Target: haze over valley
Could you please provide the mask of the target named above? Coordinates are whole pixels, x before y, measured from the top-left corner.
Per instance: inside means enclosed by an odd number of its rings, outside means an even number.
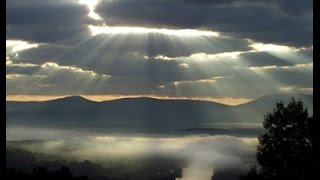
[[[313,0],[247,0],[217,1],[164,0],[6,0],[6,174],[30,177],[38,173],[52,176],[62,174],[73,175],[73,179],[108,180],[236,180],[252,166],[258,164],[255,157],[259,134],[266,132],[263,126],[264,115],[273,112],[277,102],[283,101],[286,106],[293,98],[301,100],[308,109],[309,115],[313,115]]]

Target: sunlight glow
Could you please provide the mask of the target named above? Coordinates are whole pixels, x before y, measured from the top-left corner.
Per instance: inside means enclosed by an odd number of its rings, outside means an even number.
[[[173,60],[175,59],[167,56],[159,55],[155,57],[155,59],[166,60]]]
[[[135,27],[122,27],[117,26],[113,27],[107,26],[97,26],[89,25],[89,29],[91,30],[92,37],[93,36],[100,34],[127,34],[132,33],[136,34],[155,33],[178,36],[211,36],[218,37],[220,33],[209,31],[204,31],[189,29],[181,29],[177,30],[171,29],[159,29],[155,28]]]
[[[180,67],[183,69],[188,69],[189,67],[190,66],[186,63],[180,63],[179,66]]]
[[[174,60],[175,58],[162,55],[159,55],[154,57],[150,57],[146,55],[145,55],[141,57],[145,58],[143,59],[151,59],[162,60],[166,60],[171,61],[169,60]]]
[[[313,94],[313,87],[309,87],[311,88],[300,88],[300,91],[306,94]]]
[[[240,54],[249,52],[251,51],[242,51],[244,52],[239,51],[236,51],[232,52],[226,52],[213,54],[201,53],[195,53],[187,57],[181,56],[182,57],[177,57],[174,59],[181,60],[186,59],[190,60],[203,61],[220,60],[222,58],[226,58],[237,59]]]
[[[186,81],[173,81],[172,84],[177,85],[192,83],[215,83],[217,79],[234,78],[231,76],[215,76],[217,77],[213,77],[209,79],[192,80]]]
[[[6,48],[10,48],[10,51],[6,53],[12,54],[20,51],[21,51],[32,48],[36,48],[40,45],[35,43],[30,43],[26,41],[16,40],[6,40]]]
[[[226,79],[227,77],[227,79],[231,78],[235,78],[232,76],[216,76],[212,78],[216,80],[219,79]]]
[[[85,73],[86,74],[93,76],[102,75],[100,76],[105,77],[109,78],[111,77],[110,75],[100,74],[95,73],[94,71],[84,70],[80,68],[69,66],[61,66],[56,63],[52,62],[47,62],[41,65],[42,68],[51,68],[58,69],[69,70],[73,72]]]
[[[102,20],[102,19],[95,11],[94,12],[95,8],[99,2],[99,0],[79,0],[78,2],[81,4],[85,5],[89,8],[90,12],[89,12],[88,16],[95,20]]]
[[[258,51],[275,52],[283,52],[294,51],[297,49],[287,46],[272,44],[256,43],[252,43],[254,44],[248,45]]]
[[[313,63],[309,63],[305,64],[298,64],[291,66],[274,66],[276,65],[270,66],[265,66],[253,67],[249,67],[249,69],[254,70],[261,70],[276,69],[288,69],[297,68],[312,67],[313,65]]]
[[[199,79],[201,80],[187,81],[173,81],[172,84],[176,86],[182,85],[185,84],[200,83],[214,83],[217,81],[213,79]]]
[[[35,78],[44,78],[48,76],[44,75],[33,75],[19,74],[8,74],[10,75],[6,75],[6,79],[9,80],[20,78],[26,77]]]
[[[40,65],[39,64],[25,63],[14,63],[10,58],[6,58],[6,66],[11,67],[41,67],[45,72],[49,70],[64,70],[69,71],[75,73],[80,73],[89,76],[100,76],[104,78],[110,78],[111,76],[112,75],[103,74],[99,74],[93,71],[81,69],[81,68],[69,66],[62,66],[54,62],[47,62]],[[14,77],[13,75],[12,77]]]
[[[178,100],[194,100],[207,101],[219,103],[229,105],[237,105],[241,104],[246,103],[253,100],[254,99],[246,98],[242,98],[220,97],[174,97],[170,96],[150,95],[83,95],[81,96],[89,100],[99,102],[106,101],[115,100],[123,98],[133,98],[146,97],[158,99],[162,99],[169,100],[167,99]],[[69,96],[73,96],[71,95],[54,95],[56,96],[50,95],[49,96],[43,95],[7,95],[6,97],[6,101],[24,101],[22,102],[29,101],[44,101],[56,99],[65,97]],[[164,88],[167,86],[162,85],[158,88]]]
[[[253,67],[249,67],[249,69],[254,70],[259,70],[272,69],[276,69],[280,67],[273,65],[271,66],[263,66]]]
[[[278,89],[282,91],[289,92],[291,91],[295,88],[292,87],[281,87]]]
[[[27,63],[13,63],[13,61],[9,59],[6,59],[6,66],[11,67],[38,67],[38,65],[37,64]]]

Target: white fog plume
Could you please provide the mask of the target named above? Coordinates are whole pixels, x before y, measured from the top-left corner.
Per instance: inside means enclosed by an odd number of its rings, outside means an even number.
[[[19,146],[33,152],[58,155],[68,158],[76,159],[80,161],[89,160],[94,162],[99,161],[128,161],[141,158],[161,156],[183,158],[185,162],[182,173],[183,177],[178,180],[190,180],[200,176],[203,180],[210,179],[212,175],[220,172],[214,172],[216,168],[221,169],[231,169],[237,166],[240,172],[245,172],[249,166],[254,161],[255,147],[257,143],[257,138],[241,138],[233,136],[222,136],[218,135],[212,136],[202,136],[198,135],[182,136],[156,136],[152,137],[148,136],[106,135],[89,135],[78,133],[74,131],[61,131],[64,136],[69,135],[67,139],[61,140],[58,135],[54,136],[59,140],[43,141],[38,143],[26,144]],[[7,129],[7,138],[13,135],[11,131],[15,129]],[[43,136],[45,132],[41,131],[39,135]],[[46,131],[49,132],[59,132],[57,131]]]

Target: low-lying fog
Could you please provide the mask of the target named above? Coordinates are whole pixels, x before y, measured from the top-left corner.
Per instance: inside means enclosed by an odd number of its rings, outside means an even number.
[[[88,159],[91,162],[100,164],[104,167],[108,168],[122,164],[139,167],[146,163],[147,159],[158,158],[171,159],[177,163],[177,166],[182,169],[182,177],[175,179],[184,180],[210,180],[213,175],[213,180],[230,179],[238,179],[238,176],[246,172],[255,160],[255,156],[257,141],[257,137],[239,137],[232,135],[198,135],[174,136],[131,134],[106,134],[82,133],[78,131],[37,128],[7,127],[7,149],[11,147],[20,148],[35,153],[39,153],[49,155],[57,155],[66,160],[81,162]],[[35,141],[19,141],[28,139],[39,139]]]

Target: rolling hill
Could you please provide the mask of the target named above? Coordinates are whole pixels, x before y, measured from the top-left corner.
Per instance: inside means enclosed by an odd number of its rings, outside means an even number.
[[[151,131],[165,129],[180,129],[215,128],[218,123],[261,123],[266,112],[271,112],[275,104],[276,100],[283,100],[286,104],[292,95],[276,94],[278,95],[267,95],[247,103],[236,106],[230,106],[213,102],[189,100],[162,100],[150,98],[127,98],[109,101],[99,102],[90,101],[80,96],[74,96],[53,100],[41,102],[20,102],[6,101],[6,118],[7,125],[42,126],[92,128],[121,129],[142,129]],[[304,101],[311,114],[313,113],[313,102],[312,95],[294,95],[294,97],[299,98]]]

